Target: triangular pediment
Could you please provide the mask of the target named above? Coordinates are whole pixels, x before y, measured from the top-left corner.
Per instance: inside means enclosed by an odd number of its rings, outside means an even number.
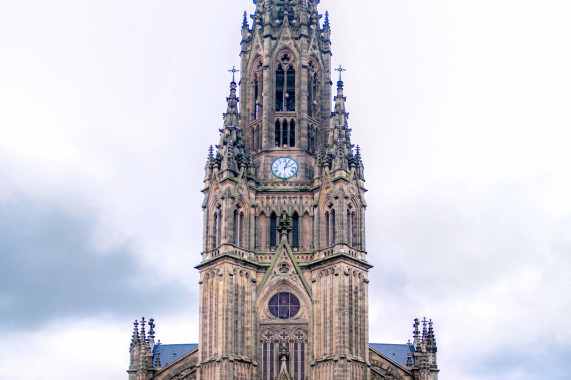
[[[266,284],[278,281],[287,280],[298,285],[301,288],[305,289],[309,297],[311,297],[311,288],[306,280],[290,245],[285,236],[282,236],[281,242],[277,248],[273,259],[265,275],[258,288],[258,293],[260,293]]]

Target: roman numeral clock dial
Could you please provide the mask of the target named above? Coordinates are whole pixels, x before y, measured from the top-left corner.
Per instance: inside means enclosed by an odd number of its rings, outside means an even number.
[[[287,157],[280,157],[273,162],[271,168],[273,174],[277,177],[285,180],[290,178],[296,175],[299,168],[297,163],[294,159]]]

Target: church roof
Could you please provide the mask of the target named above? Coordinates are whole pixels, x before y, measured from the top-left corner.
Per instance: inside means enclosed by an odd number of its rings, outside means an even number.
[[[153,364],[155,361],[157,352],[159,353],[160,361],[162,367],[166,366],[177,360],[188,353],[198,348],[198,344],[176,344],[172,345],[164,344],[155,345],[153,349]],[[407,365],[408,352],[414,353],[414,349],[412,345],[404,344],[389,344],[369,343],[370,347],[395,362],[403,366]]]
[[[168,365],[172,363],[188,353],[198,348],[198,344],[174,344],[170,345],[166,344],[158,344],[153,347],[153,363],[157,363],[156,362],[157,351],[159,354],[160,362],[160,366],[163,367]]]
[[[403,366],[406,366],[408,357],[408,351],[412,355],[414,352],[414,346],[406,344],[387,344],[369,343],[370,347],[381,354],[393,361]]]

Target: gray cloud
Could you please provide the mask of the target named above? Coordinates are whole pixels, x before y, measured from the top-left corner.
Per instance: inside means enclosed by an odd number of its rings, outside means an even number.
[[[555,344],[549,345],[545,344],[537,344],[534,348],[528,349],[520,349],[506,348],[500,351],[489,353],[484,357],[474,361],[474,366],[468,370],[475,374],[480,378],[484,378],[492,380],[497,379],[517,379],[524,378],[532,380],[557,379],[567,379],[571,370],[571,363],[568,358],[571,357],[571,348]]]
[[[183,301],[177,297],[187,296],[185,291],[172,282],[155,280],[151,271],[137,262],[132,246],[126,243],[111,249],[98,249],[93,237],[98,221],[93,215],[81,215],[57,204],[20,198],[0,203],[0,323],[9,329],[36,328],[60,317],[80,317],[103,313],[136,316],[174,307]]]

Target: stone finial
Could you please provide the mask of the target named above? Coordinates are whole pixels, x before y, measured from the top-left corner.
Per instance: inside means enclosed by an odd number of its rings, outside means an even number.
[[[145,327],[146,320],[145,322],[144,316],[142,319],[141,317],[141,321],[140,338],[141,342],[146,343],[147,341]]]
[[[130,349],[132,349],[135,345],[139,343],[140,340],[139,335],[139,327],[138,329],[139,324],[137,320],[134,323],[134,328],[131,342]]]
[[[420,349],[421,341],[420,337],[420,333],[419,329],[420,323],[418,318],[417,317],[414,321],[413,328],[414,326],[413,334],[415,348],[418,349],[416,350]]]
[[[279,231],[282,237],[283,240],[284,236],[287,239],[289,233],[292,229],[291,223],[287,214],[284,212],[278,222],[277,230]]]
[[[330,12],[326,11],[325,14],[324,29],[328,29],[330,28],[329,13]]]
[[[154,345],[155,337],[155,325],[154,320],[155,319],[151,318],[148,323],[149,327],[149,333],[148,335],[150,344]]]
[[[244,11],[243,17],[243,21],[242,28],[244,29],[249,28],[249,26],[247,18],[247,11]]]
[[[433,325],[433,321],[431,320],[429,321],[428,338],[428,344],[429,352],[433,353],[437,353],[437,348],[434,331]]]

